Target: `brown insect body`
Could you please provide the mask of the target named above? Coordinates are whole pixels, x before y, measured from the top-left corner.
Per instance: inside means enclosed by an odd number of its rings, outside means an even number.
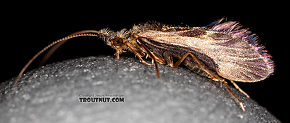
[[[239,103],[242,109],[245,110],[242,103],[231,91],[227,85],[227,83],[223,78],[228,79],[237,89],[248,97],[248,95],[236,85],[233,81],[248,82],[254,82],[262,80],[269,76],[274,71],[273,63],[267,53],[267,51],[257,44],[257,36],[246,29],[242,29],[238,22],[231,21],[222,23],[222,19],[204,27],[180,27],[168,26],[157,23],[153,24],[135,25],[132,29],[128,30],[124,29],[118,32],[112,32],[107,29],[103,29],[99,31],[91,30],[86,30],[74,33],[68,36],[58,40],[50,44],[37,53],[23,68],[16,79],[14,86],[14,90],[16,91],[17,83],[20,78],[29,65],[41,54],[50,48],[50,50],[45,58],[46,59],[59,47],[69,39],[84,36],[94,36],[99,37],[105,40],[106,44],[116,50],[115,56],[116,56],[118,60],[120,54],[124,52],[129,51],[135,54],[139,58],[141,62],[147,65],[155,65],[158,79],[160,77],[157,62],[161,64],[167,64],[172,67],[177,67],[182,63],[191,70],[196,72],[201,75],[208,77],[213,80],[221,82],[221,87],[223,83],[230,93]],[[151,63],[144,60],[145,56],[152,59]],[[179,59],[175,63],[174,59]]]

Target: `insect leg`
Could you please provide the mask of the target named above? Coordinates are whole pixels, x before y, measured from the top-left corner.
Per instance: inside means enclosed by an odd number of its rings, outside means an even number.
[[[190,55],[202,69],[208,74],[209,74],[211,79],[216,81],[223,80],[222,78],[221,78],[217,75],[211,72],[198,60],[196,56],[189,52],[188,52],[184,54],[177,62],[172,65],[169,66],[174,67],[178,67],[185,59],[188,55]]]
[[[160,58],[153,53],[150,53],[153,55],[157,62],[159,62],[161,64],[165,64],[167,62],[162,58]]]
[[[153,63],[149,63],[145,61],[139,53],[135,50],[134,49],[130,44],[131,43],[126,42],[126,44],[133,53],[138,57],[141,62],[147,65],[153,65]]]
[[[200,62],[192,53],[188,52],[186,53],[174,64],[170,67],[176,67],[180,65],[189,54],[197,63],[202,69],[210,75],[211,80],[220,81],[221,86],[222,88],[222,84],[224,84],[228,91],[238,102],[243,111],[245,111],[244,105],[243,104],[237,97],[230,89],[227,84],[227,82],[223,79],[221,78],[217,75],[211,72],[207,69],[206,70],[205,66],[200,63]],[[248,97],[248,95],[238,87],[235,83],[231,81],[236,88]]]
[[[251,97],[239,87],[234,81],[230,80],[230,82],[234,85],[236,89],[240,91],[242,93],[249,98]]]
[[[170,52],[165,51],[163,54],[164,59],[169,66],[172,67],[176,67],[179,65],[175,66],[174,65],[172,55]]]
[[[150,56],[154,62],[155,67],[158,80],[159,78],[160,80],[160,75],[158,65],[157,66],[155,55],[152,54],[149,49],[142,44],[139,45],[143,48],[144,48],[148,55],[149,53]]]
[[[229,93],[239,102],[240,106],[241,107],[244,112],[245,110],[243,103],[238,99],[238,98],[230,89],[227,84],[227,82],[223,81],[224,84]]]

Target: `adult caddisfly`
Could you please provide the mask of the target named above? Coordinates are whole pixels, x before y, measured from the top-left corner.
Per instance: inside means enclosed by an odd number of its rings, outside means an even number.
[[[14,86],[14,90],[16,90],[17,84],[22,75],[27,68],[37,57],[50,48],[52,49],[48,52],[48,56],[54,52],[57,48],[68,40],[73,38],[85,36],[91,36],[101,38],[110,46],[117,51],[114,55],[118,58],[121,53],[128,51],[134,53],[139,59],[143,63],[147,65],[155,65],[158,79],[160,76],[157,63],[163,64],[167,64],[171,67],[177,67],[182,63],[191,70],[214,81],[218,81],[221,83],[221,87],[224,84],[229,93],[238,101],[242,109],[245,110],[243,104],[233,93],[230,89],[225,79],[229,80],[237,89],[248,97],[250,97],[233,81],[246,82],[255,82],[263,80],[269,76],[274,70],[274,66],[270,56],[257,42],[257,36],[241,26],[238,22],[232,21],[222,22],[223,18],[207,26],[201,27],[179,27],[164,25],[159,23],[139,25],[135,25],[132,29],[128,30],[124,29],[118,32],[113,32],[107,29],[103,29],[98,31],[94,30],[86,30],[74,33],[68,36],[53,42],[44,48],[31,58],[21,71],[16,79]],[[151,63],[143,59],[148,57],[152,59]]]

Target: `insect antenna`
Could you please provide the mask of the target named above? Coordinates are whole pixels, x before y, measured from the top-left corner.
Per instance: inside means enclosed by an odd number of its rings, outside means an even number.
[[[48,57],[62,44],[66,41],[73,38],[87,36],[93,36],[107,38],[105,37],[110,37],[108,33],[104,32],[104,34],[101,29],[101,31],[91,30],[86,30],[78,32],[77,32],[60,39],[53,42],[48,45],[41,50],[32,57],[26,64],[22,69],[18,75],[14,83],[13,89],[15,93],[17,89],[18,82],[27,68],[31,65],[30,64],[44,52],[50,48],[54,46],[58,46],[57,47],[53,47],[55,48],[51,50],[47,57]]]
[[[65,41],[62,41],[58,43],[51,48],[49,50],[43,57],[41,61],[40,62],[40,66],[44,65],[46,62],[54,53],[62,44],[66,43],[67,40],[63,40]],[[94,30],[85,30],[77,32],[70,34],[72,35],[84,33],[98,33],[98,31]]]

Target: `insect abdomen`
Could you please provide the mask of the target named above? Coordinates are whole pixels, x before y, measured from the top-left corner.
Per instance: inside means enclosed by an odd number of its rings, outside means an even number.
[[[170,59],[173,63],[173,64],[177,62],[177,61],[172,59],[176,58],[177,60],[180,59],[185,53],[189,52],[199,58],[199,61],[210,71],[217,74],[216,71],[216,66],[212,59],[207,56],[203,54],[188,48],[170,44],[161,43],[157,42],[152,39],[145,38],[143,37],[144,38],[139,38],[139,41],[147,47],[152,51],[153,51],[154,55],[162,59],[166,59],[168,60]],[[188,56],[184,59],[183,63],[187,68],[198,74],[202,76],[208,77],[209,76],[208,73],[203,70],[192,57]],[[171,56],[171,60],[170,58]]]
[[[188,60],[184,60],[183,64],[189,69],[194,72],[202,76],[207,77],[210,75],[202,69],[199,65]]]

